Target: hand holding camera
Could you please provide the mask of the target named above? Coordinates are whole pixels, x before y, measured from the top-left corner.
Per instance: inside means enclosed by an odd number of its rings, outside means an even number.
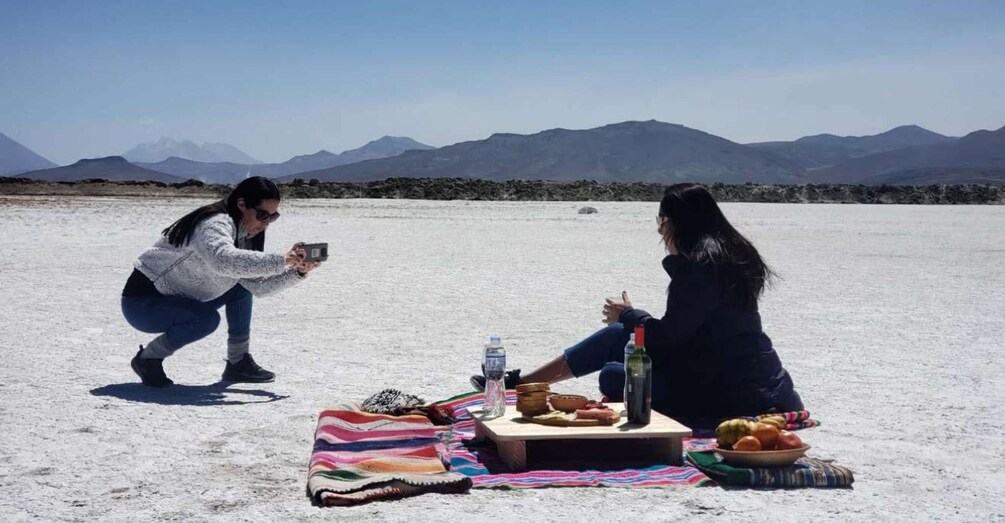
[[[312,244],[298,243],[291,252],[297,251],[298,261],[294,266],[300,274],[305,275],[318,267],[324,261],[328,260],[328,247],[327,243],[314,243]]]
[[[293,246],[293,248],[288,251],[285,256],[285,264],[289,267],[295,267],[302,263],[304,258],[306,256],[306,252],[299,243]]]

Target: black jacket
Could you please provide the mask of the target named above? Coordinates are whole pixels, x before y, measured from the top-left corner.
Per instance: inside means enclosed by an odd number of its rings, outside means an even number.
[[[653,409],[670,416],[693,423],[699,420],[705,425],[726,418],[803,409],[802,404],[789,375],[782,366],[769,338],[763,333],[757,306],[745,306],[742,291],[737,284],[711,264],[699,264],[672,254],[663,260],[663,266],[671,278],[665,315],[658,319],[639,309],[626,309],[618,319],[630,333],[638,323],[645,326],[645,347],[653,362]]]

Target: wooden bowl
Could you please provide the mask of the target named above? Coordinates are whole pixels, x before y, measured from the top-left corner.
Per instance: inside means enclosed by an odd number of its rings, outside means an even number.
[[[551,393],[548,391],[538,391],[536,392],[518,393],[517,397],[518,401],[531,401],[546,400]]]
[[[720,455],[727,464],[736,466],[749,467],[774,467],[791,465],[799,458],[803,456],[810,447],[810,445],[804,443],[802,447],[797,449],[757,451],[740,451],[719,449],[715,449],[715,452]]]
[[[587,397],[579,395],[559,394],[552,394],[549,399],[552,407],[557,410],[565,412],[573,412],[586,406],[589,400]]]

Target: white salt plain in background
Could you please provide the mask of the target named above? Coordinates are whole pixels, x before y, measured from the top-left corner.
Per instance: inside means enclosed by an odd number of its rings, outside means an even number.
[[[762,301],[763,321],[809,410],[824,425],[800,433],[816,457],[833,459],[856,472],[854,489],[752,491],[717,488],[478,490],[455,496],[430,495],[351,508],[312,508],[304,492],[313,431],[319,410],[393,386],[435,401],[468,390],[467,377],[478,370],[480,349],[489,333],[503,336],[511,365],[528,370],[599,327],[602,299],[627,289],[638,307],[662,314],[668,280],[662,269],[654,203],[591,203],[600,213],[578,216],[579,203],[310,200],[283,202],[283,216],[268,232],[267,249],[282,250],[297,241],[328,241],[332,258],[306,281],[287,293],[255,301],[251,349],[260,363],[280,376],[275,384],[214,387],[223,368],[225,329],[177,353],[164,367],[178,385],[163,392],[140,387],[128,361],[149,336],[133,331],[120,316],[119,294],[136,256],[152,243],[160,230],[204,200],[0,197],[0,359],[0,516],[4,520],[168,520],[222,521],[355,520],[456,520],[486,517],[522,520],[658,520],[715,518],[757,520],[1000,520],[1005,518],[1005,418],[1002,352],[1005,335],[1005,207],[725,204],[724,210],[782,277]],[[594,377],[555,386],[556,390],[598,396]]]

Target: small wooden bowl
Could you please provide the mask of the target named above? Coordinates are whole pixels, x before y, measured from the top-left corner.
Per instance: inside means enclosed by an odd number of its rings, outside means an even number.
[[[552,407],[557,410],[565,412],[573,412],[586,406],[589,400],[587,397],[579,395],[560,394],[556,394],[549,397],[549,399]]]

